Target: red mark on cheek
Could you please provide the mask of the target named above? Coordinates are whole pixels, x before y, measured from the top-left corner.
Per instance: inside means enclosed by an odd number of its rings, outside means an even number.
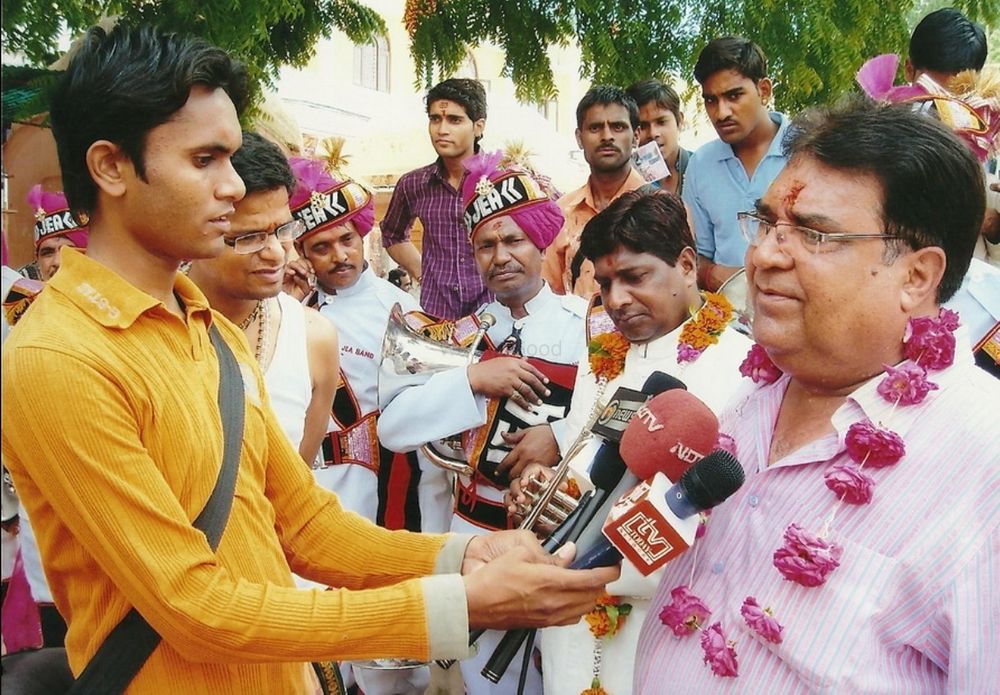
[[[805,184],[796,180],[790,187],[783,201],[788,210],[792,210],[801,193],[805,189]]]

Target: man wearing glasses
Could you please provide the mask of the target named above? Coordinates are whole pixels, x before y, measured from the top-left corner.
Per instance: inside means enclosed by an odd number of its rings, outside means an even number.
[[[243,144],[232,157],[233,166],[247,188],[246,196],[235,204],[235,211],[230,217],[230,230],[223,239],[227,247],[218,257],[193,261],[188,275],[206,295],[210,305],[242,329],[263,372],[271,404],[285,432],[308,464],[316,459],[328,425],[329,411],[339,380],[339,354],[336,329],[316,312],[281,291],[284,268],[296,237],[306,229],[302,222],[292,218],[288,202],[296,182],[285,157],[277,146],[254,132],[243,132]]]
[[[637,650],[635,694],[659,693],[667,679],[676,692],[871,692],[978,692],[994,681],[1000,640],[994,621],[1000,601],[995,575],[1000,551],[1000,428],[995,427],[1000,384],[975,366],[963,317],[940,309],[958,289],[971,260],[985,206],[982,168],[950,129],[907,108],[852,100],[839,108],[804,113],[789,127],[788,164],[740,224],[749,246],[745,259],[756,346],[741,367],[745,385],[720,416],[720,430],[732,436],[747,478],[739,492],[714,510],[697,551],[668,564],[652,604],[671,607],[645,621]]]

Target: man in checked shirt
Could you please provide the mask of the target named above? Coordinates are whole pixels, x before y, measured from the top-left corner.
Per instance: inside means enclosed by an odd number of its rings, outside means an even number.
[[[469,79],[449,79],[433,87],[426,96],[429,135],[438,158],[429,165],[409,172],[399,179],[381,226],[383,242],[391,257],[421,284],[420,304],[426,312],[438,317],[451,320],[471,313],[492,299],[478,272],[464,226],[461,189],[465,171],[461,162],[478,151],[486,120],[486,96],[484,88],[478,81]],[[420,219],[423,228],[422,253],[410,241],[410,231],[416,218]]]

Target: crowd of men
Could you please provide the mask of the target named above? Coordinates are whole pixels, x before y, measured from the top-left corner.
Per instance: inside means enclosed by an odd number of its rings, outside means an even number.
[[[794,116],[774,112],[765,50],[744,37],[719,37],[701,50],[693,72],[718,138],[690,153],[678,144],[686,120],[676,90],[657,79],[589,89],[576,108],[577,140],[591,171],[579,188],[560,196],[544,175],[484,148],[488,96],[477,80],[447,79],[426,93],[427,128],[438,159],[401,177],[381,221],[366,186],[239,126],[248,88],[244,66],[208,42],[147,27],[88,31],[54,93],[51,114],[64,192],[32,191],[39,284],[4,267],[3,430],[5,531],[20,547],[4,601],[4,687],[76,677],[83,692],[419,693],[884,692],[988,692],[995,681],[1000,619],[1000,432],[993,423],[1000,398],[1000,219],[985,174],[1000,121],[1000,98],[948,91],[951,79],[985,65],[986,34],[961,13],[947,8],[926,16],[914,30],[906,63],[907,91],[858,75],[867,93]],[[600,487],[594,463],[619,454],[591,429],[615,393],[638,392],[657,371],[668,375],[719,417],[710,439],[740,460],[747,482],[702,522],[704,535],[689,552],[647,576],[629,564],[571,569],[575,546],[542,546],[551,528],[513,530],[531,507],[529,492],[567,460],[562,497]],[[539,629],[505,671],[484,678],[509,629]],[[396,268],[380,278],[364,258],[364,239],[377,224]],[[654,142],[665,167],[649,182],[636,166],[635,149]],[[409,239],[416,219],[424,227],[420,250]]]

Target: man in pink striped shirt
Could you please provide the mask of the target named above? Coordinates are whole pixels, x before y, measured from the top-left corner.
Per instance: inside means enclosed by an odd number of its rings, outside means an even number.
[[[741,227],[750,245],[745,259],[757,347],[741,370],[751,376],[720,419],[721,429],[732,437],[747,475],[745,486],[710,516],[705,537],[667,569],[639,639],[634,692],[647,694],[675,692],[986,693],[996,687],[1000,639],[1000,429],[995,426],[1000,383],[974,365],[964,326],[956,326],[938,307],[956,291],[969,264],[984,209],[982,171],[968,150],[939,123],[902,108],[851,102],[829,111],[806,113],[792,126],[786,146],[791,160],[752,212],[741,214]],[[921,326],[931,326],[942,337],[918,349]]]

